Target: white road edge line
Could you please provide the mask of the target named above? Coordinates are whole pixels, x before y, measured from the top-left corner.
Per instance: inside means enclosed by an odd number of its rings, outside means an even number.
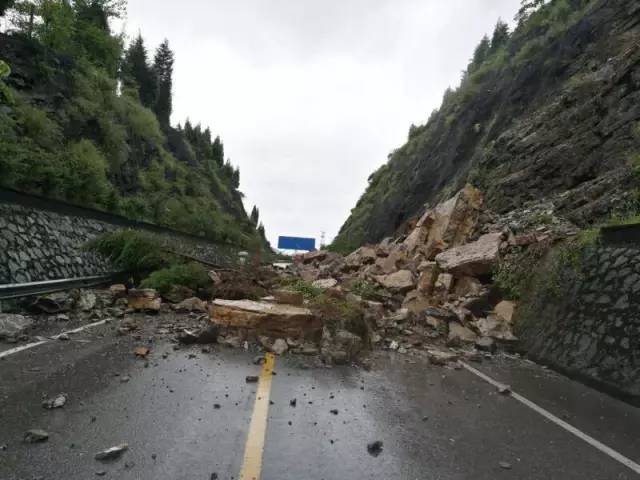
[[[48,339],[35,342],[1,352],[0,353],[0,359],[1,359],[20,352],[47,343],[52,340],[58,339],[61,335],[66,334],[73,334],[78,333],[86,329],[101,325],[107,323],[108,320],[102,320],[100,321],[85,325],[81,327],[58,334],[53,336]]]
[[[640,474],[640,465],[592,437],[554,415],[538,405],[519,394],[512,391],[510,396],[533,410],[557,425],[589,444],[630,469],[636,473]],[[463,362],[461,362],[464,368],[497,388],[506,386],[478,370]]]

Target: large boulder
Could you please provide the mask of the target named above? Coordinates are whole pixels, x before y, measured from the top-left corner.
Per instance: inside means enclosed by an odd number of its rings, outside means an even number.
[[[450,322],[448,326],[449,331],[448,334],[447,346],[459,346],[465,343],[474,343],[477,339],[477,335],[473,331],[468,328],[457,322]]]
[[[217,299],[212,302],[209,310],[211,321],[215,324],[226,327],[245,329],[257,335],[263,335],[275,338],[310,338],[319,333],[322,324],[321,319],[316,318],[309,309],[296,306],[248,300],[225,300]]]
[[[433,302],[431,297],[416,289],[408,292],[403,301],[402,307],[407,309],[414,314],[418,314],[422,312],[432,304]]]
[[[200,299],[196,297],[192,297],[184,300],[175,306],[175,310],[179,312],[197,312],[206,313],[206,303]]]
[[[376,264],[379,268],[383,274],[389,274],[399,270],[406,261],[407,257],[404,246],[395,246],[395,248],[390,249],[388,255],[377,259]]]
[[[0,339],[17,337],[22,334],[33,325],[33,320],[30,318],[15,314],[4,314],[0,313]]]
[[[155,289],[130,289],[127,298],[128,307],[134,310],[141,311],[157,312],[160,310],[162,302],[160,297]]]
[[[485,336],[500,340],[509,341],[515,341],[517,339],[512,332],[510,322],[499,316],[494,314],[491,314],[484,318],[477,320],[476,325],[477,328],[483,336]]]
[[[428,229],[424,243],[424,251],[428,259],[433,258],[437,253],[447,248],[463,244],[468,241],[476,226],[480,215],[483,201],[482,194],[479,190],[471,186],[467,185],[450,199],[438,205],[424,214],[417,223],[416,229]],[[420,239],[422,234],[414,231],[410,236],[412,243]]]
[[[488,274],[499,259],[499,252],[502,239],[502,233],[491,233],[482,236],[476,241],[444,251],[436,256],[436,261],[441,269],[456,276],[478,276]]]
[[[346,264],[353,267],[359,267],[359,266],[373,263],[376,261],[377,257],[376,249],[374,247],[366,246],[362,246],[350,254],[345,258]]]
[[[382,275],[374,277],[379,284],[388,290],[402,293],[407,292],[415,287],[415,279],[413,273],[408,270],[399,270],[399,271],[386,275]]]
[[[338,330],[333,334],[325,328],[323,335],[321,350],[321,354],[323,358],[327,363],[344,364],[349,362],[354,359],[357,354],[364,348],[363,340],[357,335],[346,330]]]
[[[515,309],[516,305],[514,301],[503,300],[497,304],[494,308],[494,313],[504,319],[507,323],[511,324]]]

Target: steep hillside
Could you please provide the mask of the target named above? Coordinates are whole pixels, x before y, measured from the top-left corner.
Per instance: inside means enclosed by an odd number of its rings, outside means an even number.
[[[108,0],[62,1],[39,1],[15,2],[15,9],[7,11],[12,27],[10,34],[0,34],[0,60],[5,62],[4,74],[0,74],[0,185],[118,213],[134,219],[152,222],[219,241],[250,247],[266,244],[262,227],[257,225],[257,218],[249,218],[242,204],[242,194],[238,191],[239,171],[226,162],[221,139],[212,137],[210,130],[186,123],[173,128],[169,123],[171,108],[171,78],[173,55],[166,42],[158,49],[154,63],[148,62],[141,37],[125,51],[123,39],[110,31],[108,21],[114,3]],[[148,81],[141,78],[137,69],[149,74]],[[144,94],[149,90],[155,92],[151,101]],[[30,12],[35,12],[36,21],[30,20]],[[164,72],[157,66],[163,61]]]
[[[369,177],[369,185],[340,231],[333,245],[338,250],[349,251],[364,243],[379,241],[422,212],[424,205],[446,198],[468,182],[484,191],[488,207],[498,212],[506,212],[529,202],[552,201],[557,214],[583,226],[604,220],[612,215],[625,216],[637,214],[639,210],[633,170],[640,162],[640,2],[628,0],[554,0],[544,5],[533,1],[512,34],[500,23],[492,39],[485,37],[478,47],[458,89],[446,91],[440,109],[434,112],[425,125],[411,127],[407,142],[391,154],[389,161]]]

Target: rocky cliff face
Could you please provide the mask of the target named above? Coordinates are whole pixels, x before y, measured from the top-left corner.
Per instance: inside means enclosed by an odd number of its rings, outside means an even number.
[[[640,156],[640,3],[624,0],[564,1],[554,0],[519,25],[503,48],[485,61],[480,67],[466,74],[457,90],[446,94],[441,107],[424,126],[412,127],[407,143],[395,151],[387,164],[371,175],[369,186],[343,226],[333,246],[346,252],[366,242],[376,242],[392,234],[407,221],[421,214],[424,206],[446,198],[468,182],[484,191],[486,207],[501,214],[534,203],[550,204],[554,213],[582,226],[600,221],[614,214],[624,215],[638,212],[632,167]]]

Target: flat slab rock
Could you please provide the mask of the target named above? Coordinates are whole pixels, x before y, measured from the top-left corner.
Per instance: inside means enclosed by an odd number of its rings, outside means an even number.
[[[439,267],[443,270],[457,276],[475,276],[488,274],[497,261],[499,256],[499,250],[501,242],[501,233],[492,233],[481,236],[477,241],[449,249],[437,255],[435,259]]]
[[[33,320],[30,318],[15,314],[0,314],[0,339],[17,336],[25,332],[33,324]]]
[[[303,307],[290,305],[248,300],[227,300],[217,299],[212,302],[209,311],[212,322],[220,326],[253,330],[262,335],[284,338],[288,337],[301,338],[317,333],[321,327],[321,320],[315,317],[309,309]]]

